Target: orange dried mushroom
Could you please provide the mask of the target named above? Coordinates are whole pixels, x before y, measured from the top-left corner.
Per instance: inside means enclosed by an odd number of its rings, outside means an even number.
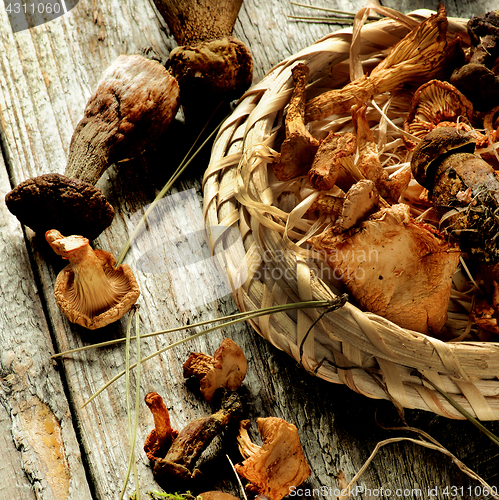
[[[311,472],[303,452],[296,426],[276,417],[257,418],[258,428],[264,444],[260,447],[251,442],[246,430],[249,421],[241,422],[238,446],[243,456],[247,457],[242,463],[235,465],[236,472],[249,481],[248,490],[265,496],[272,500],[280,500],[291,492],[292,488],[298,486],[310,476]]]
[[[459,124],[462,127],[470,124],[473,117],[473,105],[458,89],[448,82],[433,79],[419,87],[412,98],[410,110],[404,122],[404,130],[419,139],[420,139],[437,127],[439,123],[444,122],[449,126],[451,121],[454,127],[458,126],[458,120],[462,120]],[[409,150],[413,150],[419,142],[404,135],[403,139],[406,146]]]
[[[170,419],[168,410],[161,396],[154,392],[150,392],[145,397],[145,402],[153,415],[155,426],[146,439],[144,446],[145,451],[149,460],[154,461],[165,456],[173,441],[178,436],[178,431],[171,427]]]
[[[305,106],[305,93],[306,85],[309,73],[309,69],[304,63],[299,63],[292,70],[292,74],[295,85],[290,101],[285,119],[286,137],[276,158],[272,164],[272,167],[276,176],[280,180],[285,181],[303,174],[309,169],[314,159],[314,156],[319,146],[319,141],[312,136],[307,129],[304,122]]]
[[[200,390],[207,402],[211,402],[214,396],[216,390],[223,387],[231,390],[235,390],[240,387],[245,377],[247,369],[247,362],[244,353],[237,343],[227,337],[223,341],[212,357],[203,353],[191,353],[190,357],[185,361],[183,368],[184,378],[195,376],[200,380]]]
[[[94,250],[90,247],[89,240],[82,236],[76,235],[65,237],[57,230],[49,230],[44,237],[55,252],[71,263],[58,274],[54,288],[54,294],[57,304],[69,321],[91,329],[100,328],[118,320],[132,308],[140,294],[138,284],[129,266],[125,264],[115,267],[116,261],[112,254],[101,249]]]

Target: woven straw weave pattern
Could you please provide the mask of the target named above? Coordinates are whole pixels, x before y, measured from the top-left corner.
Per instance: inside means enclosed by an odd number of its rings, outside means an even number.
[[[274,145],[279,119],[289,100],[293,85],[291,69],[298,61],[308,64],[312,81],[319,82],[329,74],[331,67],[349,59],[353,30],[347,29],[333,33],[273,68],[260,83],[249,89],[218,133],[204,180],[204,217],[211,234],[212,251],[217,255],[222,246],[226,260],[224,264],[234,284],[233,298],[242,312],[273,305],[309,300],[335,299],[340,292],[322,278],[325,265],[297,249],[293,226],[288,231],[290,214],[275,205],[275,194],[269,184],[269,159],[266,151]],[[470,413],[482,420],[499,420],[499,343],[462,342],[446,343],[423,334],[405,330],[377,315],[364,312],[347,302],[344,306],[325,315],[306,333],[323,310],[311,309],[278,313],[251,321],[252,326],[263,337],[301,363],[307,371],[330,382],[345,384],[353,390],[370,398],[391,399],[406,408],[424,409],[449,418],[462,419],[462,415],[439,393],[412,373],[417,370],[449,395]],[[380,20],[363,26],[361,32],[361,54],[370,55],[388,49],[405,36],[411,28],[429,15],[430,11],[417,11],[408,16]],[[236,252],[232,256],[222,228],[237,228],[244,243],[244,263]],[[449,29],[463,32],[463,21],[450,19]],[[241,276],[241,268],[249,274]]]

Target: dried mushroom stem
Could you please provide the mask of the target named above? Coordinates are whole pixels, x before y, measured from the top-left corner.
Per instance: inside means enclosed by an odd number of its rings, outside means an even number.
[[[175,39],[179,45],[191,44],[206,40],[218,38],[232,34],[233,28],[243,0],[154,0],[156,7],[167,23]]]
[[[448,22],[445,7],[440,3],[437,13],[429,17],[413,30],[403,39],[393,47],[388,56],[374,68],[369,76],[363,76],[340,89],[330,90],[308,101],[305,116],[307,122],[322,119],[334,114],[344,114],[349,112],[351,107],[359,101],[364,102],[369,100],[372,96],[393,90],[405,83],[413,83],[422,79],[429,79],[446,67],[455,56],[455,47],[459,38],[452,38],[447,35]]]
[[[228,426],[232,422],[239,419],[242,413],[242,407],[239,397],[236,392],[230,392],[223,401],[221,409],[212,415],[194,420],[182,429],[170,447],[165,457],[155,461],[153,472],[157,480],[166,483],[170,488],[185,487],[191,481],[200,477],[201,473],[196,467],[197,462],[203,452],[216,436],[222,433]]]
[[[84,111],[84,116],[76,127],[71,140],[65,175],[95,185],[108,167],[115,162],[134,157],[138,155],[164,133],[176,115],[179,103],[179,87],[174,77],[159,63],[138,55],[120,55],[103,74],[96,90],[89,100]]]
[[[280,180],[285,181],[298,176],[306,172],[312,164],[315,155],[319,146],[319,141],[312,136],[306,128],[304,119],[305,113],[305,104],[306,100],[305,93],[309,73],[309,69],[304,63],[298,63],[292,70],[292,75],[295,86],[289,103],[285,120],[286,138],[282,144],[280,152],[272,164],[272,167],[276,176]]]
[[[154,419],[155,428],[149,434],[144,445],[144,449],[149,459],[153,462],[166,454],[173,441],[179,433],[171,427],[170,419],[168,410],[161,396],[154,392],[150,392],[145,397],[145,402],[152,414]]]

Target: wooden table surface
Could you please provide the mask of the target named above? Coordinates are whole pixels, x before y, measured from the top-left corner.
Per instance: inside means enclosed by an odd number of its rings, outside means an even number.
[[[0,223],[0,457],[0,500],[117,499],[124,480],[130,450],[124,377],[82,409],[82,404],[101,386],[125,368],[124,345],[89,350],[55,362],[51,357],[55,353],[94,342],[125,336],[126,319],[93,333],[70,324],[58,309],[52,296],[53,284],[62,263],[43,250],[31,231],[21,226],[2,201]],[[176,43],[150,0],[81,0],[69,13],[41,26],[13,33],[4,7],[0,8],[0,119],[1,135],[0,178],[1,200],[18,182],[43,173],[64,171],[70,137],[102,72],[121,53],[149,52],[165,60]],[[391,403],[364,398],[343,386],[328,383],[307,374],[294,361],[259,337],[250,327],[242,323],[199,338],[152,359],[143,365],[140,383],[141,398],[153,390],[165,398],[175,428],[182,429],[189,421],[212,412],[210,407],[183,378],[181,366],[191,351],[213,353],[225,336],[233,339],[245,350],[249,367],[243,388],[253,425],[251,433],[256,436],[254,421],[260,416],[279,416],[297,426],[307,459],[313,472],[303,487],[316,488],[315,497],[335,498],[342,473],[348,482],[364,463],[380,440],[402,436],[418,437],[408,432],[381,428],[401,424]],[[480,484],[467,476],[446,456],[406,440],[383,447],[359,480],[353,498],[480,498]],[[189,141],[168,140],[168,135],[150,155],[110,168],[98,184],[117,212],[112,225],[94,242],[95,246],[119,254],[137,217],[152,200],[176,166]],[[249,46],[254,58],[254,83],[258,82],[273,65],[341,26],[292,20],[287,15],[314,15],[312,11],[291,5],[288,1],[244,0],[233,34]],[[135,270],[141,289],[140,304],[141,334],[181,326],[237,312],[230,296],[218,297],[214,291],[179,280],[171,268],[152,273],[137,269],[138,250],[133,248],[125,260]],[[499,449],[467,421],[451,421],[426,412],[406,410],[407,423],[429,433],[492,486],[499,486]],[[192,218],[201,207],[201,177],[207,161],[206,154],[175,184],[172,193],[190,190],[192,203],[178,206],[156,236],[160,242],[167,236],[167,225],[197,224]],[[234,443],[216,440],[205,463],[206,488],[218,488],[240,495],[235,477],[224,454],[239,462]],[[141,445],[154,424],[147,406],[141,404],[136,459],[141,498],[148,498],[147,492],[159,489]],[[496,8],[493,1],[447,1],[448,15],[467,18]],[[197,330],[190,330],[142,340],[142,355],[146,355]],[[437,8],[437,1],[386,1],[382,4],[407,12],[416,8]],[[364,6],[364,0],[318,0],[314,3],[353,12]],[[487,422],[489,428],[499,434],[499,423]],[[127,487],[127,499],[135,489],[133,479]],[[132,398],[136,380],[134,371],[131,375]]]

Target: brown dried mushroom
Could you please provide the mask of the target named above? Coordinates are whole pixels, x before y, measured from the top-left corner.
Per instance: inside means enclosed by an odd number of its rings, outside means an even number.
[[[277,156],[272,164],[272,167],[276,176],[280,180],[285,181],[306,173],[311,166],[315,155],[319,146],[319,141],[312,136],[307,129],[304,122],[305,108],[305,89],[309,73],[309,69],[304,63],[298,63],[292,70],[292,76],[295,84],[291,98],[289,103],[285,120],[286,137]]]
[[[437,233],[411,217],[408,204],[397,204],[375,213],[356,228],[337,235],[332,228],[309,239],[315,249],[324,253],[336,279],[340,279],[362,308],[392,321],[401,327],[423,333],[438,334],[446,322],[453,275],[459,262],[460,251],[454,248]]]
[[[55,228],[64,234],[76,233],[93,240],[112,223],[114,216],[114,209],[107,201],[101,190],[90,184],[55,173],[51,173],[35,177],[22,182],[6,195],[5,201],[10,212],[16,216],[21,223],[29,227],[36,233],[43,235],[49,230]]]
[[[235,465],[236,472],[249,481],[248,490],[273,500],[280,500],[291,492],[293,487],[297,487],[310,476],[311,472],[303,452],[296,426],[276,417],[257,418],[258,428],[264,444],[260,447],[251,442],[246,429],[250,421],[241,421],[240,433],[238,439],[238,444],[242,455],[247,458],[240,464]]]
[[[232,340],[227,338],[222,341],[220,346],[215,352],[213,357],[202,353],[192,353],[183,366],[183,373],[185,378],[194,376],[200,380],[200,390],[207,402],[211,402],[217,389],[222,388],[226,388],[230,390],[235,390],[240,387],[246,375],[247,367],[247,362],[244,354],[241,348]]]
[[[242,405],[236,392],[229,392],[223,400],[221,409],[210,416],[199,418],[191,422],[183,429],[179,433],[172,443],[165,456],[154,461],[153,471],[155,478],[160,482],[167,484],[170,489],[190,487],[192,481],[202,476],[200,470],[196,468],[197,462],[203,452],[217,435],[221,434],[232,422],[240,419],[242,412]]]
[[[112,164],[118,161],[135,157],[162,135],[176,115],[179,104],[179,87],[174,77],[159,63],[139,55],[129,55],[121,54],[103,74],[94,93],[88,101],[84,111],[84,115],[76,127],[71,140],[65,175],[95,185],[106,169]]]
[[[499,207],[499,180],[495,171],[486,161],[474,154],[476,137],[473,133],[462,133],[453,128],[440,128],[425,136],[414,152],[411,162],[412,171],[416,180],[428,189],[432,201],[446,231],[458,239],[462,250],[482,263],[494,264],[499,262],[499,226],[495,215]]]
[[[78,235],[65,237],[58,230],[51,230],[46,233],[46,240],[55,252],[71,263],[58,274],[54,288],[54,294],[57,304],[61,310],[70,321],[92,330],[105,326],[120,319],[134,305],[140,294],[139,288],[131,269],[125,264],[115,267],[116,261],[113,255],[103,250],[94,250],[90,247],[88,239]]]
[[[465,124],[469,124],[473,118],[473,105],[457,88],[447,82],[434,79],[419,87],[412,98],[410,110],[404,122],[404,130],[419,139],[423,138],[426,134],[430,132],[441,122],[456,122],[456,128],[458,119]],[[406,146],[409,150],[414,149],[418,142],[404,135],[403,139]]]

